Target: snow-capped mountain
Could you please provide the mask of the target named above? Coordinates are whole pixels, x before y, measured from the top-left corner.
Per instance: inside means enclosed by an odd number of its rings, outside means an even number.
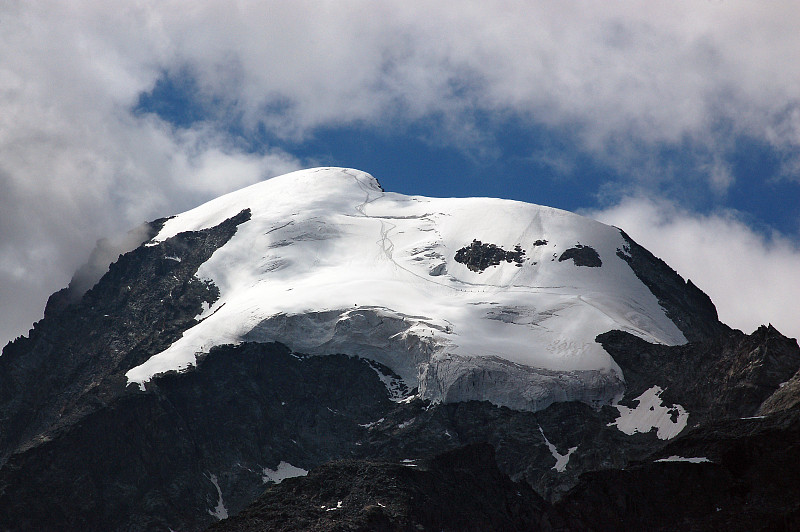
[[[351,169],[319,168],[277,177],[219,198],[185,213],[151,222],[131,234],[131,246],[97,280],[82,270],[70,286],[50,296],[43,320],[2,350],[0,369],[0,530],[199,530],[218,520],[220,529],[459,529],[471,522],[479,529],[770,529],[800,525],[800,493],[794,483],[800,436],[800,346],[768,326],[747,335],[719,323],[714,305],[704,293],[618,229],[549,207],[488,198],[436,199],[385,192],[371,175]],[[433,515],[420,501],[432,497],[448,507]]]
[[[148,245],[154,245],[183,232],[207,229],[247,210],[251,218],[239,225],[236,234],[197,269],[197,276],[219,288],[219,298],[211,302],[178,341],[125,374],[131,382],[144,383],[155,374],[194,365],[198,353],[206,353],[215,345],[276,341],[307,354],[348,353],[381,362],[403,378],[409,388],[419,388],[420,397],[437,401],[487,400],[511,408],[538,410],[557,400],[609,403],[624,390],[621,368],[594,338],[610,330],[624,330],[652,343],[675,345],[686,343],[686,338],[623,257],[628,246],[619,230],[568,212],[519,202],[486,198],[438,199],[384,192],[374,177],[352,169],[320,168],[291,173],[239,190],[168,220]]]

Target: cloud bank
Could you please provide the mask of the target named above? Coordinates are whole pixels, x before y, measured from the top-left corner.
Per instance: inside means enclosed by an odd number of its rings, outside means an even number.
[[[190,3],[166,0],[123,3],[7,0],[0,6],[0,342],[24,331],[40,313],[48,294],[65,285],[99,238],[120,233],[146,220],[184,210],[216,195],[306,164],[290,153],[266,145],[250,150],[248,138],[260,131],[291,143],[325,127],[397,128],[436,117],[441,128],[430,135],[440,142],[480,149],[486,138],[475,116],[513,116],[531,124],[569,131],[581,149],[647,187],[676,177],[658,166],[656,154],[665,147],[692,146],[698,173],[720,195],[734,182],[727,160],[737,134],[757,138],[784,154],[785,178],[797,179],[800,132],[800,73],[791,62],[800,55],[796,6],[792,0],[765,3],[746,1],[678,3],[666,0],[605,2],[579,1],[390,2],[354,1],[233,2],[217,0]],[[165,78],[190,76],[193,104],[203,109],[202,118],[182,128],[135,108]]]

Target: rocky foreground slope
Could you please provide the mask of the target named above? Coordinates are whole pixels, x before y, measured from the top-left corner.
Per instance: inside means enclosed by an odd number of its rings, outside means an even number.
[[[86,293],[75,283],[50,297],[43,319],[28,334],[4,347],[0,366],[0,530],[199,530],[219,520],[219,529],[302,528],[325,530],[488,529],[792,529],[798,522],[796,479],[800,348],[769,325],[748,335],[720,323],[709,297],[619,230],[555,209],[497,200],[439,200],[386,193],[368,174],[344,169],[320,169],[283,176],[145,227],[141,245],[123,254]]]

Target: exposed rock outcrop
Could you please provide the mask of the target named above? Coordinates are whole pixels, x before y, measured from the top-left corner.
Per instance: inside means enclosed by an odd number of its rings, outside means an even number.
[[[216,519],[208,512],[214,509],[219,497],[210,475],[216,476],[226,510],[233,516],[264,490],[264,468],[275,469],[281,461],[306,469],[333,459],[355,455],[358,441],[369,431],[363,426],[384,416],[392,404],[373,366],[362,359],[344,356],[300,357],[279,344],[246,344],[235,347],[218,347],[202,361],[201,370],[168,374],[154,379],[144,393],[133,385],[72,423],[42,437],[11,455],[0,471],[0,530],[132,530],[201,529]]]
[[[196,322],[195,317],[202,311],[202,303],[215,301],[217,289],[193,276],[200,265],[233,236],[239,224],[249,219],[249,211],[244,211],[213,228],[201,231],[181,234],[155,246],[142,246],[120,257],[98,283],[74,303],[68,288],[51,297],[43,320],[35,324],[29,335],[8,344],[0,357],[0,426],[0,465],[11,450],[47,431],[81,418],[85,410],[105,403],[127,384],[119,372],[167,347]]]
[[[267,530],[280,531],[298,530],[404,531],[430,530],[445,531],[526,530],[553,530],[562,524],[546,513],[547,504],[526,484],[513,482],[496,468],[493,448],[487,444],[475,444],[431,458],[397,463],[349,460],[332,462],[314,470],[307,477],[291,479],[271,488],[246,510],[237,516],[213,526],[209,530],[246,532]]]
[[[478,240],[474,240],[471,244],[458,250],[455,255],[454,259],[458,262],[464,264],[471,270],[479,273],[485,270],[491,266],[498,266],[501,262],[514,263],[519,266],[524,262],[525,252],[520,245],[516,245],[513,251],[507,251],[494,244],[484,243]]]
[[[647,343],[627,333],[614,331],[598,336],[598,340],[622,367],[626,382],[626,397],[635,397],[656,383],[665,390],[663,395],[666,400],[683,405],[690,413],[693,425],[699,419],[739,418],[757,415],[764,402],[773,405],[778,402],[783,390],[781,385],[792,377],[800,367],[800,350],[796,341],[785,337],[772,327],[763,326],[749,336],[738,331],[682,346],[662,346]]]
[[[573,263],[577,266],[592,267],[602,267],[602,261],[596,250],[589,246],[578,244],[576,246],[566,250],[559,256],[558,261],[561,262],[572,259]]]

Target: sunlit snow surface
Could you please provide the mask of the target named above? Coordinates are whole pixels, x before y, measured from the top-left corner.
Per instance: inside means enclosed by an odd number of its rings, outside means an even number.
[[[673,345],[686,342],[684,336],[667,317],[654,296],[616,253],[625,244],[617,229],[565,211],[514,201],[484,198],[440,199],[385,193],[371,175],[351,169],[318,168],[280,176],[221,197],[167,221],[153,241],[158,243],[181,232],[213,227],[249,207],[252,218],[239,226],[235,236],[198,269],[198,277],[212,281],[220,290],[220,298],[196,318],[200,321],[169,348],[127,372],[128,381],[142,384],[160,372],[186,369],[196,363],[196,356],[216,345],[253,341],[280,341],[295,351],[310,354],[346,353],[372,359],[388,366],[427,399],[449,401],[484,399],[514,408],[539,409],[557,400],[611,401],[621,390],[621,371],[594,338],[614,328],[630,332],[648,341]],[[523,266],[504,262],[479,273],[454,260],[455,252],[475,239],[510,250],[519,245],[526,251]],[[602,267],[583,267],[556,258],[579,243],[594,248],[602,259]],[[547,245],[533,246],[537,240],[547,240]]]

